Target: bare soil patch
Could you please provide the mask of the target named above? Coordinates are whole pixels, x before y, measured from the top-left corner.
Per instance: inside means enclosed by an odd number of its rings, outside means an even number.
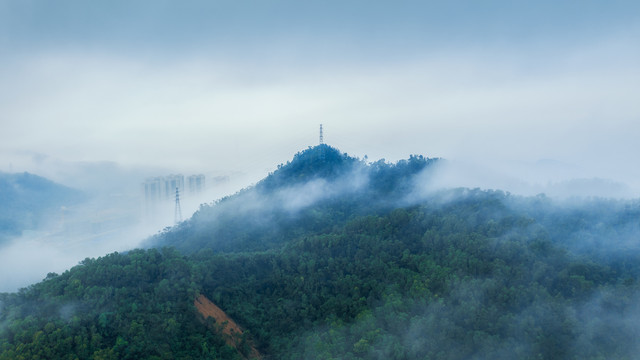
[[[222,333],[227,344],[237,349],[241,344],[243,332],[239,325],[225,313],[225,312],[203,295],[199,295],[194,301],[194,305],[205,320],[210,317],[215,320],[215,326],[216,330]],[[258,359],[262,357],[255,347],[249,344],[250,351],[249,358],[254,359]]]

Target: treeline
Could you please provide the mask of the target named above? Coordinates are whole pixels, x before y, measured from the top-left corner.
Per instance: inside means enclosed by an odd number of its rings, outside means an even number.
[[[40,358],[79,359],[228,359],[248,357],[252,343],[267,359],[635,359],[638,351],[640,249],[638,245],[640,202],[591,199],[585,201],[557,203],[544,196],[524,198],[497,191],[459,189],[436,192],[420,199],[414,191],[415,180],[435,161],[418,156],[393,164],[382,162],[368,164],[324,146],[303,151],[256,186],[202,208],[191,219],[152,238],[151,244],[176,247],[139,250],[87,260],[61,275],[51,274],[42,282],[14,294],[0,294],[0,359]],[[192,301],[200,294],[204,294],[246,330],[238,350],[227,346],[213,323],[200,320]]]
[[[312,233],[325,233],[336,227],[342,226],[351,218],[364,215],[383,213],[404,204],[404,200],[414,189],[416,177],[424,171],[428,171],[438,160],[415,156],[393,163],[386,163],[383,159],[370,164],[342,153],[328,145],[319,145],[296,154],[291,162],[279,166],[277,170],[254,186],[210,204],[205,204],[188,220],[159,234],[148,241],[147,246],[173,246],[185,253],[194,253],[204,248],[227,252],[263,251],[276,248],[298,237]]]
[[[328,234],[303,237],[276,252],[259,254],[215,255],[205,250],[193,258],[206,263],[195,274],[205,293],[251,330],[265,352],[279,358],[481,359],[568,359],[633,358],[636,350],[633,339],[636,327],[627,318],[637,312],[637,271],[621,272],[587,257],[578,257],[552,241],[548,232],[529,217],[512,215],[501,199],[505,194],[477,193],[485,198],[458,202],[436,210],[429,205],[395,210],[383,215],[359,217]]]
[[[86,259],[77,266],[60,275],[50,273],[45,280],[13,294],[0,294],[0,359],[12,360],[23,359],[228,359],[241,358],[236,350],[226,345],[223,339],[211,331],[204,322],[199,321],[193,303],[197,289],[191,281],[192,262],[170,249],[134,250],[126,254],[115,253],[96,259]]]
[[[617,268],[583,254],[576,254],[554,240],[554,231],[532,218],[511,209],[512,197],[500,192],[464,191],[465,195],[447,203],[436,201],[373,215],[358,216],[320,234],[309,230],[280,247],[266,251],[225,253],[205,249],[186,257],[170,249],[135,251],[86,261],[61,275],[51,277],[17,294],[3,295],[1,359],[36,358],[232,358],[241,356],[197,318],[192,302],[197,293],[205,294],[247,330],[246,335],[267,357],[281,359],[373,358],[396,359],[633,359],[637,350],[635,343],[638,292],[636,268]],[[559,223],[582,223],[558,218]]]

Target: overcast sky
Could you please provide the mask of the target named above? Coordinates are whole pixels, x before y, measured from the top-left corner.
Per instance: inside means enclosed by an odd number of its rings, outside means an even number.
[[[543,165],[554,173],[561,166],[579,178],[595,176],[633,183],[640,175],[637,157],[640,152],[640,4],[637,0],[441,1],[168,1],[0,0],[0,170],[27,171],[46,159],[62,162],[112,161],[127,166],[149,166],[185,172],[251,172],[263,175],[307,147],[318,143],[318,124],[324,124],[326,143],[354,156],[394,161],[415,154],[477,164],[500,164],[500,170]]]

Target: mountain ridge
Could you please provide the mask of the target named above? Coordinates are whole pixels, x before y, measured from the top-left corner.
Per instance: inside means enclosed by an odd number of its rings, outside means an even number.
[[[148,240],[146,246],[175,246],[180,250],[193,252],[209,246],[215,250],[231,252],[242,250],[265,250],[281,245],[285,238],[293,237],[303,229],[296,228],[295,223],[313,222],[317,224],[316,228],[325,227],[330,223],[341,224],[354,214],[391,210],[398,199],[408,196],[413,189],[416,178],[439,160],[412,154],[409,159],[390,164],[382,160],[370,164],[324,144],[299,151],[288,163],[279,165],[277,169],[255,185],[213,203],[201,205],[200,209],[189,219]],[[339,207],[343,209],[326,217],[318,217],[313,208]],[[180,233],[184,232],[203,234],[193,237],[193,244],[189,244]],[[228,229],[235,229],[233,239],[229,238]],[[212,236],[220,241],[211,242]],[[256,230],[251,233],[247,229]]]
[[[8,173],[0,172],[0,202],[2,206],[0,210],[0,242],[4,239],[20,235],[23,230],[34,230],[41,226],[46,219],[62,207],[76,204],[86,199],[86,195],[79,191],[56,183],[48,179],[27,172],[21,173]]]
[[[636,340],[640,289],[639,202],[598,199],[560,206],[546,196],[522,197],[499,191],[459,188],[419,195],[414,188],[432,169],[433,161],[417,155],[396,163],[337,160],[340,171],[318,168],[313,148],[277,170],[269,186],[247,188],[237,194],[201,207],[192,218],[151,238],[152,248],[86,260],[61,274],[49,274],[45,280],[13,294],[0,294],[0,360],[25,358],[164,359],[240,359],[251,355],[249,346],[230,347],[224,336],[203,323],[195,301],[202,295],[211,300],[243,329],[241,344],[253,344],[265,358],[292,359],[407,359],[430,358],[460,360],[475,359],[634,359],[638,351]],[[294,161],[300,172],[288,168]]]

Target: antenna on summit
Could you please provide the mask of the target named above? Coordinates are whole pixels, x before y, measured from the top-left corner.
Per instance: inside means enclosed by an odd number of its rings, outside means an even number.
[[[325,151],[323,135],[323,126],[324,125],[320,124],[319,129],[319,137],[320,155],[320,159],[323,163],[325,160]]]

